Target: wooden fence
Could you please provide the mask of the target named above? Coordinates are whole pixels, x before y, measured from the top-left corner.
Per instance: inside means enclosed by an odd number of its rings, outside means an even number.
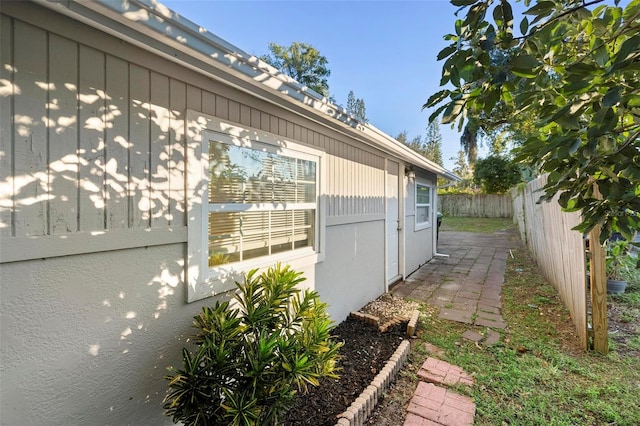
[[[478,217],[501,218],[509,218],[513,217],[513,206],[510,194],[479,194],[475,195],[469,194],[444,194],[438,196],[438,210],[447,216],[460,217]]]
[[[557,290],[564,304],[569,310],[582,347],[588,349],[587,303],[584,238],[581,233],[570,229],[580,222],[580,212],[567,213],[561,210],[556,198],[549,202],[537,203],[547,179],[546,175],[528,183],[524,190],[512,190],[514,219],[517,223],[523,240],[536,260],[545,277]]]

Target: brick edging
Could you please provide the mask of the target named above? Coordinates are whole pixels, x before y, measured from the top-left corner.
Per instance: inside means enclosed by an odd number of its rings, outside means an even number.
[[[371,383],[349,407],[340,415],[336,426],[362,426],[366,420],[373,411],[381,395],[389,386],[399,371],[410,352],[410,342],[404,339],[382,369],[376,376]]]

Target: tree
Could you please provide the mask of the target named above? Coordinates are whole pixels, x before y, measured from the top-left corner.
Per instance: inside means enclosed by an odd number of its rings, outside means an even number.
[[[419,154],[432,161],[440,165],[443,165],[442,154],[442,137],[439,130],[439,127],[436,122],[435,124],[430,124],[427,129],[427,134],[425,138],[419,135],[415,136],[410,142],[408,139],[408,135],[406,131],[401,132],[395,139],[404,144]]]
[[[640,151],[640,86],[637,82],[640,65],[640,4],[639,0],[615,1],[615,5],[601,4],[604,0],[583,1],[567,0],[525,0],[526,12],[516,21],[521,35],[515,35],[515,21],[510,0],[450,0],[467,14],[455,22],[455,33],[444,36],[452,43],[439,53],[438,58],[444,61],[441,85],[451,84],[452,88],[442,90],[430,97],[424,107],[437,107],[429,119],[441,116],[444,123],[456,123],[461,129],[466,119],[478,121],[492,114],[497,106],[512,112],[515,117],[531,117],[533,121],[532,136],[523,141],[517,152],[517,159],[549,175],[543,200],[548,200],[559,193],[559,204],[568,211],[581,210],[583,222],[575,229],[586,232],[598,224],[602,225],[602,242],[616,229],[628,237],[640,224]],[[491,60],[495,52],[503,52],[505,61]]]
[[[408,139],[408,132],[405,130],[401,132],[396,136],[396,140],[403,144],[407,145]]]
[[[327,97],[329,96],[329,88],[327,79],[330,75],[331,71],[327,68],[328,62],[327,58],[321,55],[318,50],[309,44],[297,42],[293,42],[290,46],[286,47],[275,43],[269,43],[269,47],[270,54],[261,56],[261,60],[276,68],[293,79],[320,94]]]
[[[442,150],[442,136],[440,132],[438,122],[428,124],[425,140],[425,152],[424,156],[429,159],[442,166],[443,165]]]
[[[476,184],[481,185],[484,191],[489,194],[503,193],[509,190],[512,186],[521,181],[520,172],[518,166],[506,158],[498,155],[491,155],[486,158],[477,160],[474,167],[473,179]]]
[[[368,121],[366,117],[366,109],[364,100],[360,98],[356,98],[353,91],[350,91],[348,95],[347,102],[347,112],[355,118],[362,123],[367,123]]]

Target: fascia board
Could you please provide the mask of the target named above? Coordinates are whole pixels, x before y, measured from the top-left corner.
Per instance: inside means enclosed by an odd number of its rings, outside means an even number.
[[[70,0],[64,1],[35,0],[35,2],[131,43],[141,48],[258,97],[268,102],[277,104],[291,111],[397,157],[405,161],[449,179],[460,180],[447,170],[423,157],[370,124],[362,124],[349,115],[344,108],[329,103],[327,99],[297,82],[254,56],[250,55],[154,0],[130,0],[126,1],[100,0],[87,1]]]

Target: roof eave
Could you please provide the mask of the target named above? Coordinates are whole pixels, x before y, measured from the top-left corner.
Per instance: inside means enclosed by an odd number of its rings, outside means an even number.
[[[216,79],[220,80],[246,92],[245,83],[256,89],[275,94],[280,105],[287,103],[296,114],[302,114],[299,108],[303,106],[307,117],[309,113],[314,114],[317,122],[329,126],[338,124],[343,132],[356,139],[390,153],[409,163],[451,180],[460,180],[457,176],[435,163],[425,158],[370,124],[360,123],[343,108],[333,104],[325,97],[302,85],[254,56],[247,53],[154,0],[130,0],[126,1],[96,0],[89,2],[77,0],[58,1],[48,0],[35,0],[37,3],[128,41],[133,44]],[[221,74],[236,77],[230,81],[220,78]],[[275,97],[267,96],[265,100],[275,103]]]

